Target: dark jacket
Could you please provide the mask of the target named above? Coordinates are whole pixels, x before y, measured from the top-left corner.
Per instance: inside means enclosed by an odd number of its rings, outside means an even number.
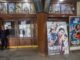
[[[5,29],[7,30],[4,30],[5,37],[7,37],[9,34],[9,29]]]
[[[0,30],[0,38],[4,38],[5,36],[4,30]]]

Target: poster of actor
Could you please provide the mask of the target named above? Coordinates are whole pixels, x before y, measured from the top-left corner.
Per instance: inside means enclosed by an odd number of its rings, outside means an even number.
[[[70,16],[69,23],[69,29],[70,41],[70,48],[73,48],[73,50],[78,49],[79,49],[80,45],[80,17],[72,16],[71,18]]]
[[[69,48],[68,43],[68,39],[67,26],[66,22],[60,22],[48,21],[47,24],[47,33],[48,47],[48,55],[62,54],[69,54]]]

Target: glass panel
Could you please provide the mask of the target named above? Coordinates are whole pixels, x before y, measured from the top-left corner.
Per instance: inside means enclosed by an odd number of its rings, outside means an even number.
[[[7,13],[7,3],[0,3],[0,13]]]
[[[9,29],[9,36],[15,36],[15,29],[14,22],[12,21],[5,21],[4,24],[4,29]]]
[[[15,13],[15,3],[8,3],[8,11],[11,15],[11,13]]]
[[[31,24],[30,23],[32,22],[28,21],[20,21],[19,24],[19,37],[31,37]]]
[[[60,14],[60,4],[52,4],[50,7],[49,13]]]
[[[22,3],[16,3],[16,13],[22,13]]]

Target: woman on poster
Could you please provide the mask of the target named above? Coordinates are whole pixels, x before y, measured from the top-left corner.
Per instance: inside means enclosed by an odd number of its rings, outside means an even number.
[[[79,41],[80,39],[80,24],[77,24],[75,28],[75,36]]]
[[[80,44],[80,24],[76,24],[75,28],[73,28],[75,29],[71,31],[71,37],[72,43],[73,45],[77,45]]]
[[[58,32],[58,40],[60,52],[62,54],[68,54],[69,53],[68,44],[68,37],[66,33],[65,34],[65,29],[64,28],[60,28]]]

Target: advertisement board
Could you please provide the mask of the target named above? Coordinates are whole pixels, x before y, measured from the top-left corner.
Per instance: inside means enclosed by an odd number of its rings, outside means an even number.
[[[70,50],[76,50],[80,49],[80,17],[75,16],[71,16],[69,19],[69,35],[70,39],[69,37],[70,43]]]
[[[47,33],[48,47],[48,55],[62,54],[69,54],[69,47],[68,44],[69,46],[68,42],[68,38],[67,27],[67,23],[62,21],[61,22],[49,21],[47,23]]]

